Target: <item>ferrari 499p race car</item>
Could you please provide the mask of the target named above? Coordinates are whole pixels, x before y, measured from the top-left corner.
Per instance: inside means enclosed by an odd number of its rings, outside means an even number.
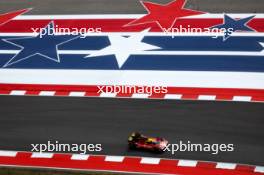
[[[167,146],[168,142],[166,139],[158,137],[148,137],[136,132],[133,132],[128,138],[128,144],[130,149],[143,149],[156,152],[163,152],[163,149]]]

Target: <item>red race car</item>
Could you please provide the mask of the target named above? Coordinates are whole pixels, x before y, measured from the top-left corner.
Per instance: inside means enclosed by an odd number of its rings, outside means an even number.
[[[167,146],[168,142],[166,139],[158,137],[148,137],[136,132],[133,132],[128,138],[128,144],[130,149],[143,149],[158,152],[163,152],[163,149]]]

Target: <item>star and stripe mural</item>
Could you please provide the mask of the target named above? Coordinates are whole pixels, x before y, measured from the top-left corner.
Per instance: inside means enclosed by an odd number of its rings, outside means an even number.
[[[120,84],[146,85],[150,86],[161,85],[175,87],[227,88],[250,89],[264,89],[264,83],[264,14],[216,14],[184,8],[186,0],[175,0],[165,4],[159,4],[146,1],[142,2],[142,7],[146,9],[146,14],[130,15],[41,15],[25,15],[30,9],[21,10],[0,15],[0,83],[31,84],[63,84],[86,85],[107,84],[111,85]],[[200,28],[199,32],[190,32],[185,30],[176,33],[170,32],[180,28]],[[56,32],[52,34],[46,31],[54,31],[67,28],[70,34]],[[55,75],[52,77],[46,77],[47,72]],[[27,74],[34,69],[34,74]],[[85,32],[79,32],[85,28]],[[20,74],[14,74],[17,70]],[[210,29],[218,29],[213,31]]]

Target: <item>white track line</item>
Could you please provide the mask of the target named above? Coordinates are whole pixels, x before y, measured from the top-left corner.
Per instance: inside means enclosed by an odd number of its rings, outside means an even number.
[[[55,91],[42,91],[38,94],[41,96],[55,96],[53,95],[57,92]]]
[[[164,99],[181,99],[183,95],[184,94],[166,94],[164,97]]]
[[[235,169],[237,164],[233,163],[223,163],[219,162],[218,164],[217,162],[216,168],[221,169]]]
[[[75,92],[73,91],[69,93],[69,96],[74,97],[81,97],[85,96],[85,92]]]
[[[140,162],[142,164],[159,164],[160,160],[160,158],[153,158],[143,157]]]
[[[89,155],[75,154],[74,153],[71,157],[71,160],[88,160],[89,156]]]
[[[216,95],[199,95],[198,98],[198,100],[215,100],[216,99]]]
[[[44,153],[34,152],[33,154],[32,152],[31,158],[52,158],[54,154],[52,153]]]
[[[117,95],[117,93],[106,93],[104,92],[100,94],[100,97],[110,97],[108,98],[112,97],[116,97]]]
[[[132,94],[131,98],[133,98],[144,99],[149,97],[149,94],[143,94],[136,93]]]
[[[123,162],[124,158],[124,156],[106,156],[105,159],[105,161],[110,162]]]
[[[81,15],[21,15],[14,18],[16,20],[28,20],[55,19],[133,19],[142,17],[147,14],[100,14],[102,15],[94,14],[85,14]],[[205,14],[197,15],[185,17],[184,18],[192,19],[199,18],[203,19],[204,18],[223,18],[224,14],[222,13],[209,13]],[[229,16],[233,18],[243,18],[255,15],[254,19],[255,18],[264,18],[264,14],[260,13],[256,14],[252,13],[228,13]]]
[[[227,88],[250,89],[258,89],[263,90],[264,84],[264,73],[238,72],[225,72],[203,71],[154,71],[132,70],[122,71],[124,70],[68,70],[40,69],[36,70],[28,69],[7,69],[0,69],[0,82],[7,84],[43,84],[52,85],[60,83],[60,84],[75,85],[114,85],[151,86],[176,87],[215,88]]]
[[[196,167],[196,166],[198,162],[199,161],[189,160],[180,160],[179,159],[178,166],[187,167]]]
[[[17,151],[1,151],[0,149],[0,156],[9,157],[16,157],[17,153]]]
[[[10,93],[10,95],[25,95],[26,91],[24,90],[12,90]]]
[[[262,166],[256,166],[255,170],[253,171],[255,172],[264,173],[264,167]]]
[[[179,37],[195,37],[199,36],[216,37],[216,33],[212,33],[207,32],[197,33],[191,32],[185,33],[167,32],[169,33],[161,32],[147,32],[149,33],[145,33],[144,36],[164,36],[176,38]],[[140,32],[109,32],[93,33],[92,32],[88,33],[82,34],[83,37],[92,36],[99,36],[120,35],[124,36],[129,35],[137,34]],[[264,36],[264,32],[235,32],[231,34],[233,35],[231,36],[248,37],[260,37]],[[23,32],[21,33],[0,33],[0,36],[6,37],[11,36],[28,36],[35,37],[39,35],[40,34],[36,33],[30,32],[32,33],[27,32]],[[221,37],[225,34],[217,33],[218,37]],[[65,35],[65,33],[59,33],[59,32],[54,35]],[[85,54],[88,52],[85,50],[81,51],[84,52],[81,54]],[[61,52],[67,54],[68,50],[67,52],[66,50]],[[16,51],[11,51],[14,52],[18,52]]]
[[[221,56],[254,56],[258,57],[260,56],[264,56],[264,50],[260,51],[216,51],[145,51],[135,52],[132,54],[130,55],[182,55],[189,56],[187,55],[193,56],[191,55],[195,56],[197,55],[200,56],[216,56],[214,55]],[[87,55],[96,52],[98,52],[98,50],[58,50],[58,54],[73,55]],[[20,50],[0,50],[0,54],[16,54],[20,52]]]
[[[249,96],[234,96],[232,100],[235,101],[245,101],[246,102],[251,101],[251,98],[253,97]]]

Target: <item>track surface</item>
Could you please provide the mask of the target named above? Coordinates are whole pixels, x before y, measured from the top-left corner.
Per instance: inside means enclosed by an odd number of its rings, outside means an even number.
[[[0,149],[13,150],[30,150],[29,144],[34,143],[47,143],[48,140],[56,140],[66,143],[102,143],[104,151],[99,154],[130,155],[192,159],[219,161],[264,165],[264,132],[263,128],[264,120],[264,105],[255,103],[208,102],[143,100],[76,98],[32,97],[22,97],[0,96]],[[74,4],[72,0],[48,0],[44,1],[38,0],[29,1],[11,0],[0,0],[0,13],[2,13],[23,8],[33,7],[34,9],[27,14],[91,14],[124,13],[128,14],[147,13],[137,0],[114,0],[110,2],[109,0],[74,0]],[[175,156],[168,154],[158,155],[147,152],[129,151],[126,144],[127,135],[133,131],[140,131],[146,134],[163,136],[173,143],[180,139],[185,141],[189,140],[195,143],[235,143],[235,152],[225,153],[214,155],[208,153],[194,152],[189,152],[179,153]],[[206,11],[213,13],[252,13],[256,12],[260,13],[264,13],[264,0],[189,0],[185,7]],[[151,2],[160,2],[165,3],[169,0],[154,0]]]
[[[0,150],[22,150],[31,151],[30,143],[45,143],[49,140],[53,141],[57,140],[62,143],[102,143],[104,151],[98,154],[123,155],[130,155],[189,159],[219,161],[264,165],[264,132],[263,128],[264,118],[263,119],[264,109],[262,103],[251,103],[209,102],[177,101],[143,100],[111,99],[75,98],[53,97],[22,97],[0,96],[0,111],[1,115],[0,120]],[[165,137],[172,143],[178,143],[179,139],[185,141],[189,140],[194,143],[231,143],[235,144],[235,152],[223,153],[215,155],[205,152],[178,152],[175,156],[168,153],[162,154],[154,154],[149,152],[133,151],[128,151],[126,141],[128,134],[133,131],[139,131],[149,135],[157,135]]]
[[[114,13],[118,14],[122,13],[129,14],[146,13],[145,9],[141,5],[139,0],[84,0],[66,0],[44,0],[46,1],[38,0],[27,1],[15,0],[0,0],[0,11],[7,12],[11,10],[16,10],[22,8],[27,8],[31,7],[35,8],[28,14],[91,14],[91,13],[95,14]],[[186,7],[198,10],[201,10],[212,13],[224,13],[222,12],[231,13],[264,13],[264,0],[200,0],[188,0]],[[151,0],[151,2],[164,3],[164,4],[172,0]]]

